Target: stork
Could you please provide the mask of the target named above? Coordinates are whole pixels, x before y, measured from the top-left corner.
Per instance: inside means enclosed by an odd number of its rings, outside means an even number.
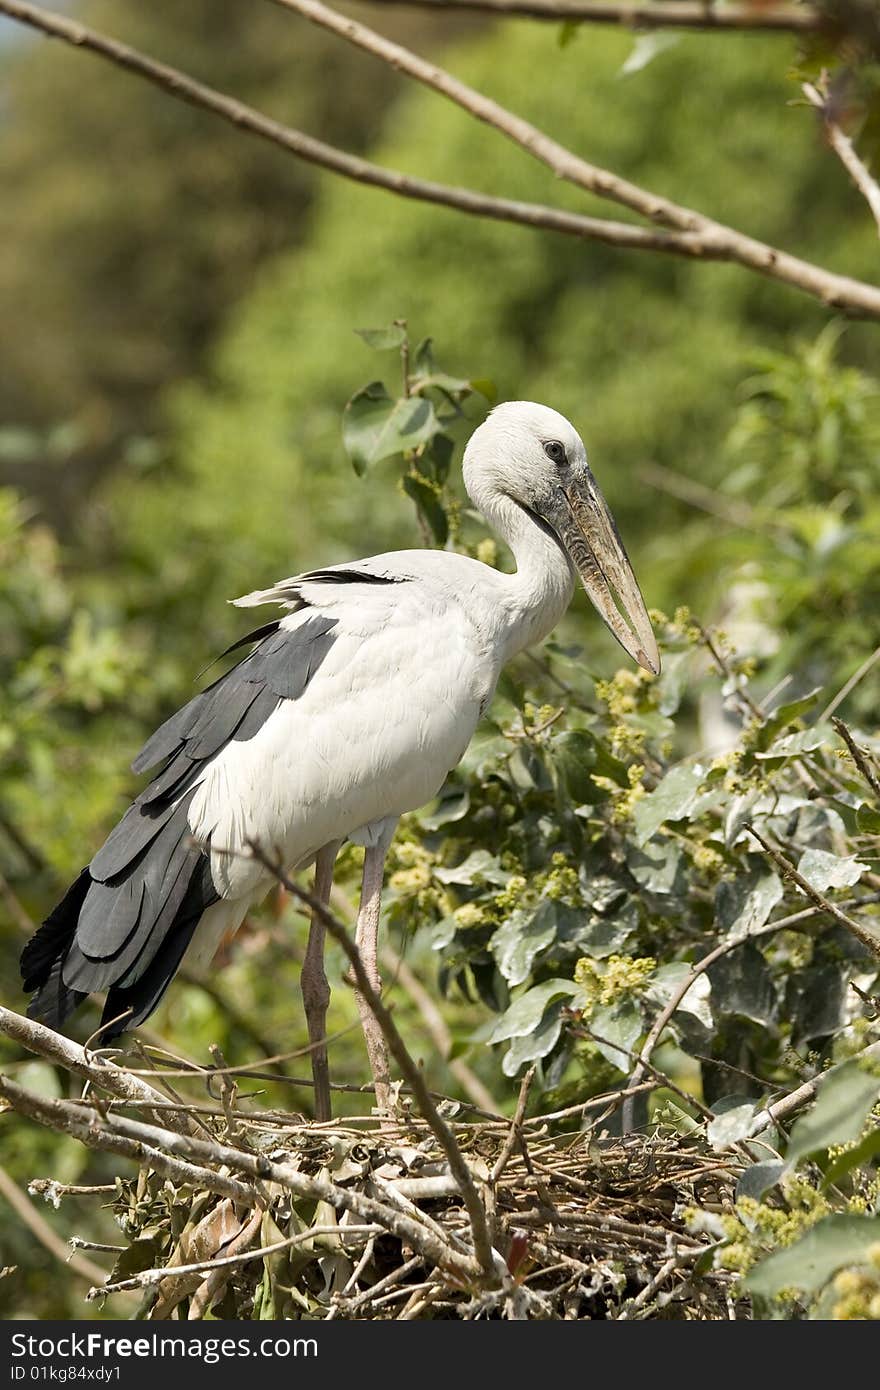
[[[377,940],[385,858],[399,818],[433,798],[466,749],[507,661],[549,633],[570,603],[578,574],[594,606],[626,652],[643,668],[659,673],[659,653],[639,588],[611,514],[590,470],[583,442],[569,421],[548,406],[510,401],[496,407],[468,440],[463,465],[465,487],[473,503],[514,554],[516,571],[507,575],[459,553],[403,550],[293,576],[235,601],[241,607],[278,604],[283,612],[228,648],[252,647],[242,660],[160,726],[133,762],[135,773],[160,768],[25,948],[20,963],[31,1016],[58,1029],[89,993],[107,992],[102,1024],[107,1039],[143,1022],[156,1006],[182,962],[201,970],[274,881],[265,861],[248,850],[258,844],[294,872],[315,865],[315,895],[328,902],[337,852],[345,840],[364,846],[363,883],[354,936],[370,983],[378,989]],[[313,914],[300,982],[312,1053],[316,1116],[330,1118],[330,1092],[324,1029],[329,993],[324,967],[324,922]],[[388,1104],[388,1072],[381,1039],[364,1027],[379,1105]]]

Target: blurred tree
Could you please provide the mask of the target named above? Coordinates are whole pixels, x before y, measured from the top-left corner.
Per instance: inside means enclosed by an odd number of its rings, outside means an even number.
[[[0,81],[3,91],[0,157],[4,186],[16,192],[0,204],[0,300],[4,307],[4,368],[0,376],[0,421],[47,427],[65,419],[76,424],[61,462],[48,450],[22,453],[6,448],[0,461],[3,479],[36,491],[55,521],[65,523],[73,504],[95,476],[118,460],[120,440],[157,429],[160,388],[200,370],[206,348],[231,304],[250,287],[257,267],[268,257],[303,240],[314,184],[313,172],[272,147],[244,141],[202,114],[114,71],[95,67],[69,48],[41,41],[8,42],[0,52]],[[84,0],[72,8],[77,17],[172,61],[290,121],[316,127],[357,150],[369,145],[398,83],[343,45],[265,4],[241,4],[239,0],[155,0],[149,5]],[[401,18],[403,32],[437,29],[436,22]]]
[[[311,562],[417,539],[404,499],[371,505],[342,455],[338,410],[359,370],[383,375],[351,331],[405,315],[414,333],[430,326],[447,370],[494,376],[501,396],[545,399],[579,422],[609,497],[641,556],[651,535],[679,526],[684,509],[636,480],[640,464],[653,460],[714,482],[723,470],[722,441],[745,357],[761,345],[785,343],[794,328],[817,331],[828,317],[821,306],[732,266],[697,266],[455,216],[337,182],[327,185],[308,247],[275,259],[236,313],[212,358],[212,379],[174,392],[175,458],[148,474],[122,472],[109,512],[97,517],[108,540],[134,547],[160,587],[175,598],[190,583],[206,618],[223,613],[220,600]],[[845,175],[819,144],[811,115],[788,107],[787,42],[686,36],[633,77],[620,74],[631,44],[624,35],[590,32],[588,84],[582,42],[560,49],[555,34],[525,26],[509,26],[454,55],[454,69],[614,169],[808,254],[831,255],[842,269],[868,272],[876,258],[875,229]],[[481,182],[523,198],[545,197],[551,174],[432,94],[411,90],[397,106],[379,160],[466,183]],[[687,600],[699,610],[702,592],[659,569],[646,582],[656,602]],[[853,328],[846,339],[851,355],[867,354],[869,329]],[[558,182],[552,195],[567,207],[583,207],[583,194]],[[736,120],[719,122],[719,90]],[[535,71],[553,71],[553,82],[534,83]],[[137,486],[137,520],[130,515],[131,487]]]

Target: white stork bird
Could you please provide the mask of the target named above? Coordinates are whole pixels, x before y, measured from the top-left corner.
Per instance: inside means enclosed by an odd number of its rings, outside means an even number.
[[[337,850],[346,839],[366,847],[356,938],[368,976],[378,988],[377,937],[385,856],[399,817],[433,799],[465,751],[506,661],[550,632],[571,601],[576,573],[608,627],[635,662],[656,674],[660,659],[646,609],[612,517],[591,473],[581,438],[565,417],[542,405],[512,401],[497,407],[471,437],[464,454],[464,481],[471,500],[513,552],[517,571],[507,575],[460,554],[422,550],[399,551],[299,575],[236,600],[241,607],[277,603],[285,612],[228,649],[254,643],[247,656],[158,728],[133,763],[136,772],[163,765],[22,952],[22,972],[31,1016],[57,1028],[90,992],[107,991],[103,1020],[107,1039],[143,1021],[154,1009],[184,958],[198,969],[210,961],[221,938],[239,927],[249,907],[271,888],[272,876],[247,848],[258,843],[295,871],[315,863],[316,895],[328,901]],[[323,924],[314,917],[301,978],[313,1059],[318,1117],[329,1118],[329,1086],[324,1038],[329,992],[323,966]],[[382,1050],[365,1029],[380,1105],[387,1094],[387,1069]]]

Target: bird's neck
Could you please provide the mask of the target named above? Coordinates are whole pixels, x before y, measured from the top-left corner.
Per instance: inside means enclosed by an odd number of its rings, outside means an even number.
[[[505,577],[505,661],[527,647],[542,640],[555,626],[570,603],[574,587],[574,574],[570,561],[555,536],[532,515],[506,495],[495,493],[491,496],[474,499],[491,526],[512,551],[516,565],[516,573]]]

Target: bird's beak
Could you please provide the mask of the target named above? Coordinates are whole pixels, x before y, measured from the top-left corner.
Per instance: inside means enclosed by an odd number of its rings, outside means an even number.
[[[642,595],[612,515],[591,473],[587,470],[586,481],[572,482],[564,488],[553,523],[560,539],[578,572],[591,602],[622,647],[640,666],[656,675],[660,672],[660,655]]]

